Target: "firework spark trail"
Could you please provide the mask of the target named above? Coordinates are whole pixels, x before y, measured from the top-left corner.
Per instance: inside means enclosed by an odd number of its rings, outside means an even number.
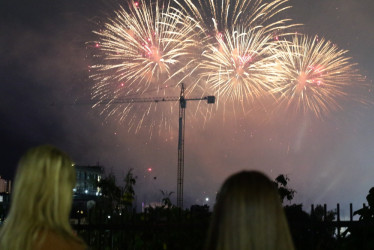
[[[266,27],[266,32],[276,32],[282,34],[282,30],[296,26],[295,24],[287,24],[290,19],[283,19],[276,21],[272,18],[292,7],[287,5],[288,0],[275,0],[267,3],[262,0],[209,0],[205,1],[201,0],[196,1],[188,0],[181,2],[174,0],[183,10],[187,15],[193,17],[201,26],[207,34],[210,34],[217,29],[219,31],[230,30],[238,25],[248,28],[254,28],[259,26]]]
[[[336,45],[324,39],[318,39],[318,37],[310,38],[307,36],[303,35],[301,36],[294,36],[292,42],[284,41],[279,42],[279,46],[276,52],[278,66],[274,69],[279,71],[280,78],[277,87],[272,90],[273,94],[279,95],[279,105],[286,104],[288,108],[292,108],[298,111],[306,112],[310,111],[317,117],[321,118],[333,110],[341,109],[339,101],[350,95],[349,90],[353,87],[358,85],[363,79],[359,74],[355,63],[350,62],[351,58],[344,56],[348,51],[339,49]]]
[[[274,61],[274,57],[271,53],[274,48],[275,44],[270,33],[266,34],[264,29],[260,28],[251,30],[239,27],[230,32],[228,30],[221,36],[217,36],[218,46],[213,44],[209,44],[203,54],[200,67],[201,69],[200,78],[204,79],[207,85],[219,99],[225,103],[228,101],[239,103],[244,107],[249,108],[247,104],[251,103],[257,98],[266,94],[274,87],[273,84],[276,80],[278,76],[274,73],[273,69],[275,65]]]
[[[102,106],[102,102],[106,100],[106,104],[102,112],[109,116],[117,115],[121,121],[127,120],[132,127],[140,128],[145,118],[155,107],[155,103],[141,104],[128,103],[120,105],[112,105],[114,100],[122,97],[135,95],[145,97],[151,89],[157,90],[151,95],[166,95],[167,86],[176,87],[187,75],[181,76],[193,63],[194,59],[192,54],[197,43],[199,32],[196,32],[195,23],[188,19],[183,19],[181,12],[167,5],[160,6],[159,1],[154,4],[149,1],[138,6],[136,2],[132,1],[128,12],[122,6],[119,11],[115,12],[115,18],[109,19],[102,30],[93,32],[100,38],[95,47],[97,51],[95,55],[99,63],[91,67],[93,73],[91,77],[95,82],[92,93],[92,99],[97,102],[95,106]],[[137,124],[134,105],[146,107]],[[163,114],[159,116],[162,124],[167,116]],[[177,95],[179,90],[169,92]],[[172,112],[172,106],[168,112]]]

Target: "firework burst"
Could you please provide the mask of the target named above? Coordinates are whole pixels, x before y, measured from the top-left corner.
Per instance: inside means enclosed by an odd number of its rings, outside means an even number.
[[[228,105],[241,106],[246,113],[251,107],[246,104],[265,94],[268,95],[275,77],[271,70],[274,65],[273,55],[269,52],[275,41],[282,37],[290,34],[289,29],[298,25],[288,23],[290,19],[276,19],[281,13],[291,7],[287,5],[288,0],[278,0],[267,2],[260,0],[240,0],[236,1],[224,0],[193,1],[189,0],[180,3],[175,0],[185,14],[190,15],[197,23],[196,27],[200,29],[204,36],[200,40],[201,46],[199,63],[195,72],[199,83],[209,94],[215,94],[218,102]]]
[[[280,78],[277,87],[272,90],[272,93],[279,95],[279,104],[287,104],[287,107],[304,112],[310,111],[318,117],[322,117],[331,111],[342,108],[338,101],[347,97],[352,86],[358,86],[357,83],[361,82],[362,78],[358,73],[355,63],[350,63],[350,58],[345,56],[348,51],[339,49],[336,45],[324,39],[318,39],[318,37],[310,38],[306,36],[294,36],[292,42],[284,41],[280,42],[278,48],[275,52],[277,56],[277,66],[275,70],[279,71]]]
[[[227,31],[223,34],[216,37],[217,43],[208,45],[202,55],[199,77],[207,84],[207,89],[211,89],[220,101],[225,103],[228,101],[235,103],[239,103],[248,108],[246,104],[252,102],[257,98],[267,93],[274,88],[273,83],[276,82],[277,76],[273,71],[274,65],[274,56],[271,52],[275,45],[270,34],[259,28],[252,30],[238,27],[231,32]]]
[[[127,11],[122,7],[115,13],[115,17],[108,20],[104,25],[103,29],[93,32],[100,38],[94,44],[96,65],[91,66],[92,73],[91,77],[95,82],[92,91],[92,97],[96,104],[104,107],[102,112],[109,116],[117,114],[122,122],[126,118],[129,123],[138,128],[143,122],[145,117],[155,107],[155,103],[135,104],[144,108],[143,116],[139,119],[133,114],[134,102],[119,104],[114,104],[119,98],[136,96],[145,97],[152,95],[162,96],[168,94],[178,95],[179,90],[166,92],[179,84],[186,76],[186,72],[194,60],[192,54],[196,45],[196,36],[200,35],[195,30],[194,23],[188,19],[183,19],[181,12],[173,8],[168,4],[146,2],[140,3],[132,1]],[[164,124],[166,115],[158,115]],[[139,124],[135,126],[135,120],[140,120]]]

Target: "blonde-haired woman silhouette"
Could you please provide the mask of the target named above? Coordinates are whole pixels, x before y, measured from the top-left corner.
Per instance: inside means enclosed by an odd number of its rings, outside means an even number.
[[[79,238],[74,233],[69,222],[69,217],[72,204],[72,190],[75,185],[75,170],[72,162],[69,157],[65,153],[54,147],[49,145],[45,145],[32,148],[20,159],[15,179],[15,184],[12,195],[10,211],[0,231],[0,250],[39,250],[52,249],[57,250],[61,249],[78,250],[86,249],[85,243]]]
[[[206,247],[207,250],[294,250],[294,248],[284,211],[275,185],[268,177],[261,173],[256,171],[243,171],[231,176],[225,181],[218,194],[208,235]]]

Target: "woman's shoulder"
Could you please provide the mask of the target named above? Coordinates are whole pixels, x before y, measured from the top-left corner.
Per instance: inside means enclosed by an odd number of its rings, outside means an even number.
[[[85,250],[86,246],[82,243],[76,240],[67,238],[55,232],[51,231],[46,231],[45,234],[43,242],[40,243],[42,244],[37,244],[40,246],[36,249],[39,250],[48,250],[52,249],[57,250],[67,250],[65,249],[74,250]]]

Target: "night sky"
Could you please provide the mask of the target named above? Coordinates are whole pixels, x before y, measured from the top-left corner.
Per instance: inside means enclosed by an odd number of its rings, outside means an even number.
[[[89,59],[86,42],[96,39],[91,31],[96,28],[95,22],[116,6],[103,1],[81,0],[37,1],[3,0],[0,4],[0,123],[1,153],[0,175],[7,179],[12,179],[18,160],[28,147],[46,143],[53,144],[69,153],[78,165],[103,165],[107,172],[115,172],[119,183],[128,169],[133,168],[138,180],[136,187],[138,201],[161,199],[161,190],[176,191],[177,161],[177,111],[169,130],[151,134],[146,128],[138,133],[128,132],[128,126],[113,118],[106,119],[88,105],[82,103],[89,101],[92,82],[88,76]],[[258,111],[246,116],[217,115],[204,122],[187,111],[186,133],[184,197],[186,206],[205,203],[205,198],[209,197],[211,206],[219,187],[227,176],[242,169],[259,169],[273,178],[280,174],[286,174],[290,179],[289,185],[297,191],[294,202],[303,204],[308,212],[311,204],[327,204],[331,208],[340,202],[343,213],[349,211],[348,203],[352,202],[355,209],[361,207],[370,188],[374,186],[374,106],[345,100],[341,103],[343,110],[333,112],[322,120],[309,115],[288,116],[287,111],[265,120]],[[290,0],[292,8],[282,15],[302,24],[301,31],[312,36],[324,37],[335,43],[342,49],[348,50],[353,62],[357,62],[361,74],[366,77],[366,83],[371,85],[374,78],[374,2],[370,0]],[[369,92],[363,93],[362,98],[369,102],[374,100]],[[193,109],[195,103],[187,107]]]

